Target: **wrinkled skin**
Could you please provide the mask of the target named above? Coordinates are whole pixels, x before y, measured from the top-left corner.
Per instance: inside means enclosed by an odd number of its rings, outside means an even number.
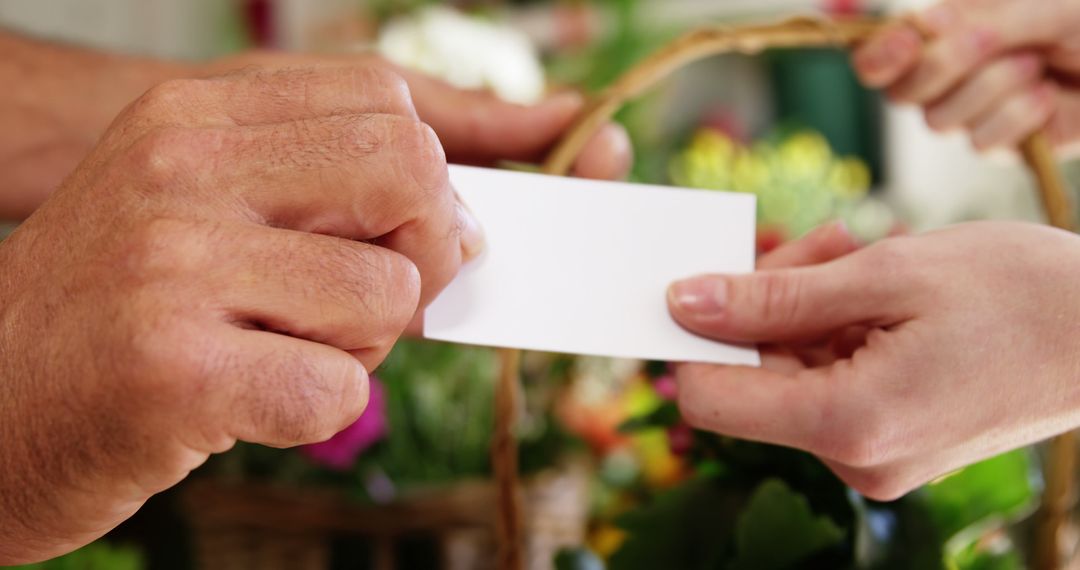
[[[420,120],[407,82],[386,65],[351,65],[269,70],[261,67],[205,79],[169,81],[156,87],[127,108],[57,191],[0,248],[0,415],[5,469],[0,472],[0,564],[50,558],[92,541],[132,514],[148,497],[180,481],[212,453],[224,451],[240,440],[284,447],[325,440],[357,418],[367,402],[367,373],[379,364],[409,322],[483,246],[482,231],[449,185],[444,149],[432,128]],[[478,160],[496,159],[497,128],[485,127],[480,109],[461,128],[456,150]],[[507,141],[505,147],[515,159],[535,150],[528,141]],[[551,103],[569,117],[577,102],[565,99]]]
[[[485,92],[458,90],[439,80],[403,69],[373,55],[321,56],[268,52],[251,52],[199,65],[109,55],[21,38],[0,30],[0,51],[6,54],[0,62],[0,82],[8,87],[0,93],[0,123],[8,127],[0,132],[0,219],[22,220],[35,210],[87,154],[119,111],[152,86],[168,80],[213,77],[257,68],[278,69],[357,65],[377,68],[405,78],[418,116],[438,133],[450,162],[486,165],[499,160],[538,161],[576,117],[585,101],[573,91],[555,94],[534,106],[513,105]],[[590,178],[615,179],[624,177],[631,166],[631,146],[625,131],[615,124],[607,124],[589,144],[575,163],[573,175]]]
[[[538,159],[582,109],[581,96],[561,93],[531,107],[507,104],[486,93],[461,91],[373,56],[321,57],[256,52],[200,65],[124,57],[41,42],[1,32],[0,121],[11,127],[0,132],[0,219],[27,220],[0,247],[0,452],[0,565],[42,560],[87,544],[132,514],[149,496],[176,483],[208,457],[242,440],[282,447],[325,440],[357,418],[367,401],[367,377],[407,326],[415,330],[423,307],[483,245],[482,231],[447,182],[446,159],[477,164]],[[607,124],[588,146],[573,169],[578,176],[619,179],[630,167],[630,144],[623,129]]]

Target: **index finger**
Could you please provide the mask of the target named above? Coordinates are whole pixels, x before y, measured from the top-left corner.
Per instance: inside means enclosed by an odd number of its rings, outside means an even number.
[[[784,244],[775,250],[760,257],[757,262],[757,270],[779,269],[812,265],[828,262],[858,250],[859,245],[843,222],[834,222],[818,227],[799,239]]]
[[[905,24],[894,24],[874,36],[855,50],[852,61],[856,71],[863,83],[872,88],[881,88],[892,84],[913,69],[918,63],[922,48],[922,36],[912,27]]]

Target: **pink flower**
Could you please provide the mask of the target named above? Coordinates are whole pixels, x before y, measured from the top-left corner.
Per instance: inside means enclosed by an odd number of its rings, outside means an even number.
[[[673,401],[677,400],[677,384],[675,378],[672,374],[667,374],[654,379],[653,384],[654,389],[663,400]]]
[[[370,376],[369,404],[362,414],[354,423],[325,442],[308,445],[301,447],[301,452],[316,464],[335,470],[346,470],[352,467],[361,453],[385,437],[389,428],[386,415],[386,403],[385,388],[377,378]]]

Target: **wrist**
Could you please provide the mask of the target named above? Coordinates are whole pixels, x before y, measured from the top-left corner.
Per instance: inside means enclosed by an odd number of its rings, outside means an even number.
[[[0,32],[0,84],[6,86],[0,96],[0,123],[6,127],[0,134],[0,189],[0,220],[20,220],[32,213],[90,150],[115,116],[129,103],[150,87],[165,80],[190,74],[191,65],[109,54],[41,41]]]

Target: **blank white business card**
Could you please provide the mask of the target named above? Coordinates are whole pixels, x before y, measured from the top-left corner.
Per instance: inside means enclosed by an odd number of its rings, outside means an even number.
[[[671,361],[759,365],[759,354],[754,348],[717,343],[686,332],[668,314],[665,290],[673,280],[704,273],[748,273],[754,268],[756,203],[753,195],[587,180],[451,165],[450,174],[453,185],[478,218],[488,239],[485,253],[467,265],[425,312],[425,338],[468,344],[587,355]]]

